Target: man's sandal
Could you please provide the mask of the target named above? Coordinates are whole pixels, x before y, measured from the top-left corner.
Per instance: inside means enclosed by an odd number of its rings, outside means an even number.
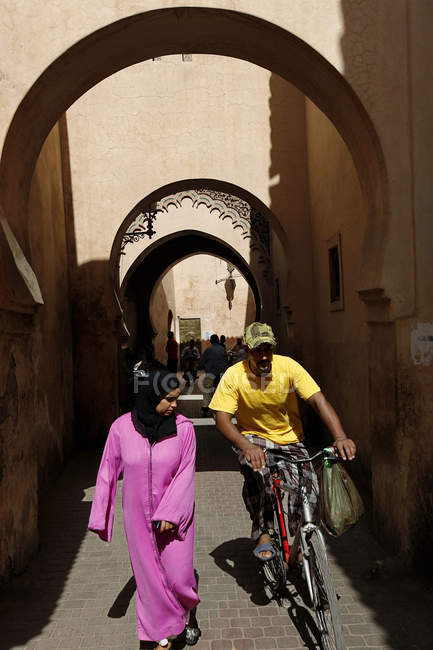
[[[260,560],[264,562],[268,561],[274,558],[276,554],[273,546],[271,542],[267,542],[258,546],[253,549],[253,554]],[[269,551],[273,554],[268,557],[261,557],[259,554],[262,552],[266,552]]]

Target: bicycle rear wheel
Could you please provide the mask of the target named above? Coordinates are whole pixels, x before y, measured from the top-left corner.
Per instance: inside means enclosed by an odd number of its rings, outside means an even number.
[[[269,560],[263,562],[263,571],[267,585],[271,592],[272,596],[279,600],[284,594],[286,590],[286,570],[283,559],[283,553],[281,547],[279,536],[275,533],[271,536],[272,544],[275,550],[275,557]]]
[[[314,599],[313,606],[316,614],[317,622],[321,637],[321,642],[323,650],[345,650],[345,646],[342,629],[341,618],[337,598],[330,574],[325,544],[321,532],[317,529],[312,532],[310,539],[310,555],[309,560]]]

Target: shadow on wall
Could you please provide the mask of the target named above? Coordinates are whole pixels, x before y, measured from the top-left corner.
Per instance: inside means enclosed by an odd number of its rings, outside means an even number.
[[[270,210],[278,216],[287,235],[289,247],[284,251],[274,237],[272,243],[272,251],[275,277],[273,281],[272,291],[276,314],[275,328],[278,339],[286,341],[287,354],[306,364],[314,372],[312,290],[312,268],[311,229],[309,215],[309,205],[305,110],[305,97],[299,90],[277,75],[271,74],[269,87],[270,93],[269,101],[271,141],[269,180]],[[292,323],[292,309],[296,322]]]
[[[118,371],[118,354],[120,342],[120,313],[116,305],[110,279],[109,260],[96,260],[76,267],[72,272],[71,293],[72,315],[72,325],[74,344],[74,360],[75,412],[77,441],[81,447],[93,446],[105,441],[111,422],[117,417]]]

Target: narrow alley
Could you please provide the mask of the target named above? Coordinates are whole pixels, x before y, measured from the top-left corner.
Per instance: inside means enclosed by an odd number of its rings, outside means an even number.
[[[30,564],[30,568],[3,589],[0,605],[0,646],[2,650],[35,649],[132,649],[140,647],[136,637],[134,584],[122,524],[120,484],[118,488],[113,541],[108,545],[86,529],[100,454],[82,452],[73,459],[45,500],[41,520],[40,552]],[[318,648],[310,615],[293,585],[289,589],[290,596],[282,607],[269,600],[265,594],[259,562],[252,557],[252,544],[248,537],[250,526],[241,498],[241,481],[234,455],[209,418],[193,417],[200,413],[201,395],[190,395],[182,399],[180,410],[194,420],[197,435],[196,530],[195,563],[199,578],[200,605],[197,612],[202,634],[196,650],[264,650],[276,648]],[[405,577],[399,567],[375,564],[384,560],[384,553],[369,533],[368,518],[364,518],[355,529],[330,543],[330,560],[341,607],[347,649],[431,649],[430,621],[433,604],[433,593],[413,578]],[[384,567],[372,574],[371,569],[376,566]]]

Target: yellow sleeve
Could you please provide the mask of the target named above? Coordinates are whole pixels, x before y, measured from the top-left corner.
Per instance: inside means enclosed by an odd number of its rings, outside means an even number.
[[[293,365],[291,369],[293,378],[293,385],[297,394],[303,399],[307,400],[313,395],[321,390],[319,386],[311,376],[300,364],[293,360],[291,360]]]
[[[221,411],[232,414],[236,413],[238,406],[238,392],[235,385],[233,374],[230,370],[225,372],[220,381],[209,405],[209,408],[215,411]]]

